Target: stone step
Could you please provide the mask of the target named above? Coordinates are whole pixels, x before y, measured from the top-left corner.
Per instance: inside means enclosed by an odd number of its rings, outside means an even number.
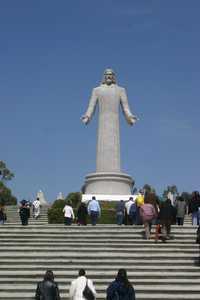
[[[59,238],[65,237],[72,236],[75,238],[90,238],[94,239],[115,238],[139,238],[143,237],[143,231],[137,231],[127,232],[123,234],[121,233],[117,233],[113,232],[112,234],[101,233],[100,235],[97,231],[97,233],[77,232],[71,232],[68,230],[56,232],[52,230],[53,231],[47,230],[43,230],[39,232],[38,229],[28,230],[28,227],[22,226],[19,231],[7,231],[3,228],[1,229],[0,236],[6,237],[7,236],[23,236],[27,237],[29,234],[29,236],[38,237],[45,237],[43,236],[52,237],[61,237]],[[196,237],[196,233],[194,232],[179,232],[172,231],[171,234],[172,235],[172,239],[189,239]],[[153,238],[155,234],[153,230],[151,234]]]
[[[6,239],[8,238],[2,238],[1,236],[1,244],[4,245],[25,245],[23,244],[29,245],[33,243],[36,245],[40,244],[47,245],[51,245],[58,244],[60,245],[70,243],[68,240],[71,241],[71,239],[69,238],[57,239],[52,239],[46,238],[40,239],[34,238],[30,239],[12,238]],[[167,240],[167,243],[162,243],[161,239],[157,242],[161,248],[162,247],[167,248],[173,246],[181,247],[184,243],[184,247],[191,247],[192,245],[196,248],[198,248],[198,246],[193,239],[189,240]],[[142,243],[141,240],[129,239],[123,240],[114,240],[113,245],[120,245],[123,241],[123,245],[135,246],[135,245],[139,246],[143,246],[146,247],[146,244]],[[99,240],[91,242],[91,239],[87,240],[82,239],[84,240],[76,240],[75,243],[71,243],[71,245],[77,245],[81,244],[97,246],[102,244],[104,242],[100,240]],[[153,245],[155,245],[155,241],[153,237],[151,240],[148,240],[148,246]],[[107,241],[105,241],[105,245],[106,244],[110,243]]]
[[[145,275],[149,277],[150,276],[154,277],[154,275],[158,275],[162,277],[182,277],[189,276],[193,277],[194,276],[199,278],[200,274],[200,272],[199,268],[197,268],[190,266],[184,266],[177,271],[177,268],[172,266],[168,268],[167,269],[165,265],[163,268],[154,267],[150,266],[136,266],[134,270],[129,270],[128,274],[130,278],[136,276],[141,276]],[[13,270],[5,270],[4,272],[0,274],[0,278],[7,276],[16,277],[14,276],[26,277],[26,276],[30,277],[41,276],[41,270],[16,270],[13,274]],[[87,271],[88,276],[93,276],[94,279],[96,276],[105,278],[105,276],[109,278],[114,278],[112,277],[116,275],[117,266],[115,270],[106,270],[108,271],[96,269],[97,270],[88,270],[88,273]],[[68,269],[62,270],[60,269],[56,271],[56,276],[66,276],[66,278],[69,276],[76,276],[77,274],[77,270],[66,270]]]
[[[81,252],[85,252],[90,253],[103,251],[104,252],[110,252],[121,253],[122,249],[120,248],[120,244],[116,244],[116,246],[107,244],[103,245],[101,243],[101,247],[95,245],[91,246],[86,244],[86,245],[82,244],[77,247],[76,243],[71,245],[67,243],[64,245],[59,245],[59,250],[57,245],[51,245],[51,251],[58,251],[60,252],[65,251],[69,252],[73,251],[78,253]],[[127,244],[125,248],[123,248],[123,249],[123,253],[127,253],[132,252],[132,253],[137,252],[143,253],[148,252],[149,254],[152,252],[164,252],[177,254],[178,253],[182,253],[183,249],[182,246],[178,247],[174,245],[167,245],[166,248],[162,246],[161,247],[159,246],[164,244],[160,244],[156,248],[157,244],[145,245],[144,243],[144,247],[141,249],[140,245],[132,245],[128,246]],[[21,251],[33,251],[44,252],[49,250],[49,245],[43,245],[42,247],[39,245],[25,245],[25,244],[13,247],[10,244],[4,245],[1,244],[0,251],[0,253],[6,250],[7,252],[10,251],[20,252]],[[196,253],[198,248],[199,248],[197,244],[194,244],[189,247],[185,247],[184,249],[184,253]]]
[[[146,293],[143,291],[136,291],[136,294],[137,300],[148,300],[146,299],[157,300],[163,299],[170,300],[199,300],[199,292],[187,292],[187,293],[183,291],[181,294],[176,293],[176,291],[172,291],[168,292],[169,291],[163,291],[163,293],[160,292],[160,290],[156,293],[155,293],[151,290],[147,290]],[[16,299],[16,300],[20,299],[27,300],[34,300],[34,293],[28,292],[19,292],[21,293],[15,292],[1,292],[0,297],[0,299],[12,300]],[[61,299],[63,300],[67,300],[70,298],[69,297],[68,293],[61,293]],[[98,293],[97,295],[97,299],[103,299],[105,300],[105,293]]]
[[[36,264],[37,266],[42,265],[45,269],[46,265],[52,266],[54,264],[57,266],[61,265],[61,268],[69,268],[73,266],[77,265],[77,269],[81,268],[81,266],[87,266],[87,269],[92,268],[97,265],[103,266],[108,267],[106,266],[112,267],[110,258],[106,259],[105,257],[102,262],[102,258],[90,258],[86,259],[79,257],[74,259],[70,258],[54,258],[50,257],[49,259],[45,257],[37,258],[31,257],[27,259],[23,257],[22,258],[18,257],[17,260],[13,258],[6,258],[0,257],[0,269],[5,263],[9,269],[9,265],[15,266],[18,265],[32,265]],[[112,264],[126,266],[126,268],[130,266],[130,264],[134,266],[135,265],[161,265],[159,264],[166,265],[172,264],[175,265],[193,265],[194,261],[194,257],[190,257],[178,258],[180,257],[168,259],[165,257],[159,259],[155,258],[150,260],[142,257],[129,258],[128,256],[124,262],[124,258],[120,259],[113,257],[112,260]]]
[[[163,266],[157,265],[149,265],[143,266],[134,264],[133,268],[127,265],[123,265],[130,273],[134,271],[134,272],[145,271],[143,272],[154,271],[168,271],[173,270],[171,271],[177,270],[177,265],[161,265]],[[15,271],[15,273],[23,271],[29,271],[29,274],[33,271],[45,270],[46,265],[39,265],[29,266],[25,265],[21,264],[23,265],[15,265],[11,266],[5,265],[1,265],[0,270],[1,271],[6,271],[4,275],[9,274],[10,271]],[[116,271],[116,265],[110,265],[108,266],[104,265],[100,266],[96,266],[90,267],[92,266],[85,265],[84,268],[91,272],[99,272],[104,271],[104,276],[105,276],[110,273],[108,272],[112,270]],[[64,270],[66,272],[73,272],[75,268],[77,270],[81,268],[83,268],[79,265],[69,266],[51,265],[50,263],[51,269],[58,271]],[[189,272],[197,272],[200,274],[198,269],[194,270],[194,266],[191,264],[192,265],[187,265],[183,264],[185,265],[178,265],[178,269],[181,270]]]
[[[9,253],[6,251],[0,253],[0,256],[6,258],[15,258],[17,259],[21,257],[23,258],[27,258],[35,256],[43,258],[43,257],[48,258],[57,258],[55,257],[64,258],[68,258],[70,257],[75,259],[80,258],[94,258],[98,257],[103,259],[108,258],[112,259],[115,258],[124,258],[125,256],[129,258],[134,258],[138,257],[143,258],[148,258],[150,259],[155,258],[160,259],[164,258],[177,260],[177,256],[178,257],[182,259],[189,258],[193,257],[195,259],[199,257],[199,252],[189,253],[182,253],[181,251],[175,256],[173,252],[169,253],[164,253],[166,252],[160,253],[153,253],[155,252],[149,253],[146,252],[142,253],[138,253],[138,252],[126,254],[122,253],[108,252],[98,252],[98,254],[93,252],[89,253],[85,253],[79,252],[80,253],[72,252],[65,252],[67,251],[62,252],[54,251],[56,252],[48,251],[50,252],[44,251],[39,251],[41,252],[33,251],[20,252],[10,251]]]
[[[161,289],[164,292],[162,293],[166,292],[170,293],[171,292],[178,293],[182,292],[187,293],[199,293],[200,291],[200,285],[198,284],[194,285],[190,284],[184,285],[172,284],[174,285],[168,284],[160,284],[159,286],[155,285],[154,286],[146,284],[146,285],[134,283],[132,281],[132,283],[137,294],[141,292],[147,292],[160,293]],[[8,290],[11,291],[17,291],[20,293],[25,291],[34,293],[35,289],[36,288],[34,284],[15,284],[15,286],[11,285],[12,286],[5,284],[1,284],[0,288],[0,292],[3,292]],[[61,293],[65,292],[66,294],[69,289],[70,285],[71,284],[68,283],[64,284],[59,284],[59,288]],[[97,292],[103,293],[107,290],[107,285],[102,284],[100,285],[95,286]]]
[[[143,226],[130,226],[102,225],[82,227],[74,225],[67,227],[61,224],[57,225],[43,224],[37,224],[26,226],[6,224],[0,227],[0,300],[33,300],[37,282],[41,280],[44,273],[49,267],[53,270],[61,291],[62,300],[67,300],[70,282],[77,277],[78,270],[83,267],[87,270],[88,277],[93,279],[98,293],[97,299],[105,299],[106,288],[115,277],[118,269],[123,268],[127,269],[129,279],[135,287],[137,300],[159,300],[163,299],[168,300],[195,300],[200,299],[200,268],[193,263],[199,259],[199,245],[195,244],[196,232],[196,227],[189,225],[181,227],[177,226],[172,226],[173,239],[164,244],[160,241],[156,244],[154,240],[142,240]],[[151,236],[154,237],[154,231]]]
[[[68,231],[76,233],[83,232],[93,233],[106,234],[110,234],[114,233],[115,234],[119,233],[122,234],[126,233],[139,232],[142,230],[144,230],[143,226],[142,226],[122,227],[123,228],[121,231],[119,227],[113,227],[107,228],[99,226],[91,226],[89,225],[84,227],[75,225],[67,226],[63,224],[60,224],[56,227],[49,224],[44,225],[44,226],[41,231],[51,230],[55,232],[57,231],[58,233],[58,227],[62,232],[67,231]],[[21,228],[25,228],[30,231],[35,230],[37,230],[37,224],[31,224],[25,227],[24,227],[20,224],[7,224],[5,223],[2,227],[1,225],[2,230],[10,230],[11,228],[16,232],[20,232]],[[197,227],[195,226],[190,226],[179,228],[172,226],[172,232],[179,234],[186,233],[196,233]],[[155,231],[155,227],[153,225],[152,230]],[[36,220],[34,218],[34,221],[38,221],[38,223],[40,219]]]
[[[158,284],[166,285],[170,285],[168,284],[174,285],[178,285],[176,284],[183,285],[181,284],[188,285],[186,284],[193,285],[199,285],[200,283],[200,279],[199,277],[187,278],[151,278],[149,275],[149,278],[143,278],[131,277],[131,281],[134,286],[138,284],[143,285],[160,285]],[[38,276],[37,278],[33,277],[34,278],[18,278],[20,277],[10,278],[11,277],[0,278],[0,284],[30,284],[36,286],[37,282],[43,280],[42,276]],[[89,276],[93,281],[95,285],[95,286],[101,284],[108,286],[114,278],[99,278],[93,277]],[[71,281],[75,279],[75,277],[56,277],[59,281],[59,286],[65,285],[64,286],[68,285],[72,282]]]
[[[108,241],[104,243],[102,242],[93,242],[89,241],[83,242],[78,241],[73,243],[64,240],[60,241],[56,241],[56,242],[51,240],[45,241],[40,240],[38,241],[33,240],[25,241],[20,241],[16,239],[15,241],[8,241],[2,240],[1,243],[1,247],[0,251],[4,249],[6,247],[10,248],[14,246],[17,247],[31,247],[33,248],[38,246],[43,247],[49,247],[49,245],[52,247],[57,247],[58,245],[61,247],[66,247],[71,248],[79,246],[81,248],[85,247],[87,250],[89,246],[90,247],[94,248],[95,247],[102,248],[111,247],[111,246]],[[130,241],[127,241],[122,243],[118,242],[113,242],[112,244],[112,248],[117,248],[115,247],[122,249],[124,248],[128,250],[134,248],[138,249],[138,247],[143,247],[143,249],[149,248],[150,247],[155,248],[155,242],[149,241],[148,240],[148,244],[141,243],[134,243]],[[169,250],[170,249],[182,250],[182,243],[178,242],[178,240],[175,244],[172,240],[170,243],[159,243],[159,249]],[[196,244],[192,244],[188,242],[189,243],[184,245],[184,249],[192,250],[192,249],[196,251],[199,247],[199,245],[195,243]]]

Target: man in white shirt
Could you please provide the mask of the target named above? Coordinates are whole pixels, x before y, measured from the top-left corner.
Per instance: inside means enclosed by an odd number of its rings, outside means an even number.
[[[33,216],[36,220],[39,216],[40,214],[40,206],[41,206],[39,198],[35,199],[37,200],[34,200],[32,204],[33,208]]]
[[[75,217],[74,218],[74,213],[72,207],[68,204],[67,203],[63,209],[65,221],[65,225],[71,225],[73,220]]]
[[[84,269],[80,269],[79,271],[78,278],[72,281],[71,284],[69,292],[69,299],[72,300],[85,300],[84,295],[83,297],[83,292],[86,286],[86,282],[92,292],[94,296],[94,298],[96,297],[96,293],[95,288],[91,279],[89,279],[86,277],[86,273]]]
[[[131,225],[136,224],[136,206],[135,199],[132,197],[130,197],[128,201],[125,204],[126,211],[127,213],[128,221],[128,225]],[[135,212],[134,210],[133,208],[135,208]]]

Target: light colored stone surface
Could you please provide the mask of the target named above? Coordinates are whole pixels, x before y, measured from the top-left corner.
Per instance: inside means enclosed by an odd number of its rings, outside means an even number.
[[[62,192],[59,192],[56,199],[59,200],[64,200],[64,196]]]
[[[123,195],[114,195],[106,194],[108,195],[104,194],[83,194],[82,197],[82,202],[87,202],[91,200],[93,195],[94,196],[95,196],[98,201],[118,201],[122,200],[126,201],[129,200],[130,197],[133,197],[134,200],[137,196],[138,195],[130,195],[132,194],[125,195],[121,194]]]
[[[41,204],[42,205],[48,205],[48,203],[46,199],[45,198],[44,193],[41,189],[37,194],[37,199],[38,197],[40,202]]]
[[[114,225],[80,226],[74,225],[67,227],[61,224],[46,224],[40,226],[36,223],[25,228],[19,225],[11,224],[2,226],[0,232],[0,240],[2,244],[0,250],[0,300],[34,300],[34,295],[37,283],[41,279],[46,269],[52,269],[60,288],[62,300],[69,300],[69,287],[72,280],[77,277],[77,273],[80,268],[85,268],[89,277],[93,280],[96,287],[98,300],[105,299],[106,288],[115,277],[118,268],[127,268],[128,276],[136,291],[136,300],[158,300],[162,299],[169,300],[195,300],[200,299],[200,269],[194,266],[194,260],[198,258],[198,245],[194,243],[197,228],[191,225],[191,218],[187,217],[188,224],[181,226],[172,226],[173,239],[164,244],[160,242],[155,243],[153,239],[155,227],[152,228],[152,240],[142,240],[142,226],[120,226]]]
[[[93,89],[92,95],[86,112],[82,119],[86,125],[91,119],[94,113],[96,107],[98,104],[99,110],[98,134],[97,141],[96,166],[96,173],[90,174],[86,176],[85,187],[85,193],[110,194],[130,194],[134,182],[130,176],[126,174],[121,173],[120,160],[120,146],[119,113],[119,108],[121,107],[127,121],[131,125],[135,123],[137,119],[131,112],[129,107],[128,100],[125,89],[116,84],[115,75],[112,70],[105,70],[103,83],[98,87]],[[125,181],[125,174],[127,176]],[[108,178],[106,174],[106,173],[108,173]]]

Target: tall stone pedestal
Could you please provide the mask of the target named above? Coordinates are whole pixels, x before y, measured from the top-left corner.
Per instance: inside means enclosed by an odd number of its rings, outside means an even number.
[[[96,173],[92,173],[87,175],[85,179],[85,189],[84,193],[87,194],[98,194],[117,195],[130,195],[134,184],[134,180],[128,175],[124,173],[118,172],[120,173],[108,172],[98,172]]]

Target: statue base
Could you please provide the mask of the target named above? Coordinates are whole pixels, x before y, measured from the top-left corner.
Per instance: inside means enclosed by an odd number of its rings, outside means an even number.
[[[131,176],[128,175],[124,173],[118,172],[120,173],[110,172],[103,172],[99,173],[92,173],[87,175],[85,179],[84,192],[84,194],[97,194],[118,195],[130,195],[133,187],[134,185],[134,181]]]

